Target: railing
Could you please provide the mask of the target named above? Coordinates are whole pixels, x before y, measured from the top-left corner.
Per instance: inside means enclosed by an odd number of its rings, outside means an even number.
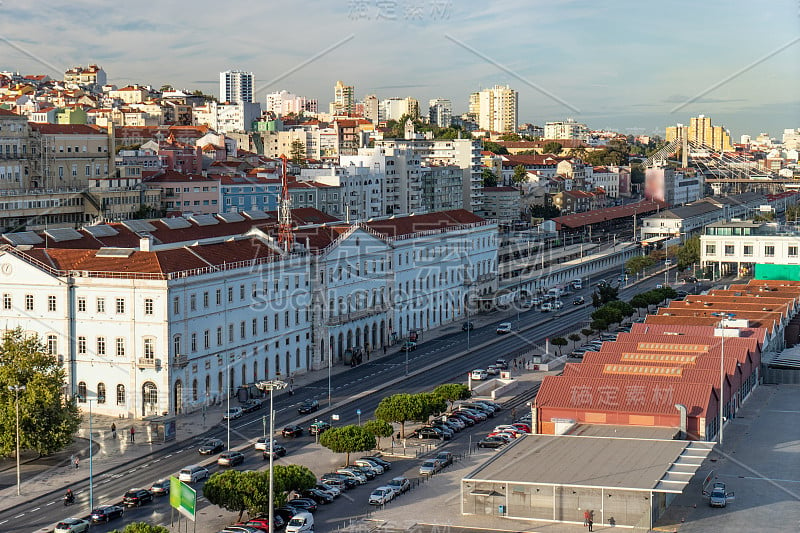
[[[144,357],[139,357],[136,365],[140,368],[156,368],[160,367],[160,361],[159,359]]]
[[[188,355],[184,354],[177,354],[173,359],[173,366],[179,368],[183,368],[187,366],[189,361]]]
[[[331,316],[326,321],[326,325],[330,326],[334,326],[372,316],[382,313],[385,313],[389,307],[385,306],[376,306],[372,308],[354,312]]]

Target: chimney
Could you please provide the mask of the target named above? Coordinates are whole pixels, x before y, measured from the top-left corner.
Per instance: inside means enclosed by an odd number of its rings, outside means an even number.
[[[152,236],[148,235],[140,237],[140,241],[139,250],[143,252],[152,252],[153,240]]]

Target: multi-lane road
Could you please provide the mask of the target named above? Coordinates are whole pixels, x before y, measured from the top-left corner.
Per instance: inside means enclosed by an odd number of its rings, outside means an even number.
[[[467,372],[474,368],[486,366],[498,358],[505,358],[527,346],[541,346],[545,338],[563,334],[588,323],[591,306],[571,306],[572,296],[564,300],[564,308],[555,313],[542,313],[534,308],[496,321],[470,332],[469,342],[471,349],[467,352],[467,334],[460,330],[460,324],[453,324],[451,333],[432,340],[422,340],[415,352],[393,354],[361,365],[331,378],[333,411],[320,413],[320,417],[338,413],[340,425],[357,422],[356,410],[360,409],[365,420],[370,417],[381,398],[396,393],[429,390],[441,383],[465,380]],[[119,502],[126,491],[134,487],[149,487],[153,481],[175,474],[183,467],[195,463],[210,463],[216,456],[210,458],[197,454],[197,443],[185,441],[111,471],[94,475],[93,494],[95,506]],[[0,509],[0,531],[12,533],[38,531],[68,516],[88,515],[88,479],[71,487],[78,495],[78,502],[71,508],[63,508],[60,492],[45,495],[13,509]],[[323,407],[327,407],[328,381],[323,379],[295,390],[295,395],[275,398],[276,429],[301,418],[296,414],[296,405],[307,398],[317,398]],[[347,493],[347,505],[337,502],[321,509],[317,529],[325,532],[325,524],[336,524],[366,511],[368,490],[363,487]],[[142,520],[159,524],[169,524],[171,512],[166,498],[138,509],[127,510],[122,521],[92,528],[96,532],[110,531],[131,521]],[[262,436],[262,412],[255,412],[231,423],[231,447],[235,448]],[[295,439],[278,439],[289,451],[288,459],[314,442],[310,436]],[[254,469],[266,467],[261,455],[250,446],[245,450],[246,462],[239,468]],[[657,276],[634,287],[621,289],[620,297],[627,300],[634,294],[651,288],[660,281]],[[498,336],[494,329],[499,322],[512,320],[514,334]],[[221,422],[203,436],[226,439],[226,427]],[[469,440],[463,431],[452,445],[457,450]],[[401,462],[392,475],[401,475],[404,469]],[[577,293],[588,297],[592,288],[587,288]],[[476,434],[485,433],[488,428],[472,429]],[[201,510],[210,504],[201,498]],[[203,484],[197,484],[199,499]],[[409,376],[405,378],[407,355]],[[376,479],[366,487],[378,486]],[[213,472],[218,467],[213,463],[209,468]],[[406,465],[415,471],[416,463]]]

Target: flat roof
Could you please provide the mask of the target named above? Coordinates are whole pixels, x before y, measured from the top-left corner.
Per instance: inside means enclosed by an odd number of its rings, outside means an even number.
[[[712,448],[713,443],[676,440],[563,435],[529,435],[500,450],[498,454],[465,477],[463,481],[499,481],[509,483],[523,483],[573,486],[681,493]]]
[[[610,425],[604,424],[578,424],[568,433],[573,436],[612,437],[623,438],[646,439],[672,440],[679,432],[679,428],[633,426]]]

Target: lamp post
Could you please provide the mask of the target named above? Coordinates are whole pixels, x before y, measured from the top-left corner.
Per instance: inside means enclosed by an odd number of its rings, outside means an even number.
[[[27,390],[24,385],[14,385],[7,388],[15,393],[16,426],[16,466],[17,488],[17,494],[21,496],[20,466],[20,433],[19,410],[19,392]]]
[[[269,530],[271,532],[274,526],[274,471],[273,467],[274,445],[274,422],[273,399],[273,391],[282,389],[288,386],[286,382],[278,380],[269,380],[258,382],[257,387],[261,390],[268,390],[270,398],[270,410],[269,414],[270,418],[269,449],[269,508],[268,512]]]

